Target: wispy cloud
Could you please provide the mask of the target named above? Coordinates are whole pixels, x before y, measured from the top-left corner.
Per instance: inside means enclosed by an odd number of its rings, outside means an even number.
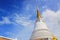
[[[20,24],[26,27],[28,26],[28,27],[32,25],[34,22],[35,21],[30,20],[31,15],[23,16],[18,15],[20,14],[16,14],[16,16],[14,18],[14,22],[18,24]]]
[[[16,15],[11,17],[13,21],[10,20],[10,17],[2,17],[2,19],[4,20],[0,21],[0,25],[3,24],[12,24],[17,25],[15,24],[26,26],[24,27],[30,26],[35,22],[32,20],[30,20],[30,18],[32,15],[23,16],[25,15],[21,16],[20,14],[16,14]]]
[[[0,24],[10,24],[11,23],[8,17],[3,17],[1,18],[4,20],[0,21]]]
[[[17,40],[17,38],[13,38],[15,39],[11,39],[13,40]]]

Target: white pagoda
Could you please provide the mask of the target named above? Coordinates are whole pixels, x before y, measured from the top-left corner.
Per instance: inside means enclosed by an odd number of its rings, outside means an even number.
[[[30,40],[57,40],[55,36],[51,33],[47,27],[45,22],[43,21],[39,11],[37,7],[36,11],[37,10],[36,14],[37,12],[37,16],[35,24],[35,28],[34,29],[31,37]]]

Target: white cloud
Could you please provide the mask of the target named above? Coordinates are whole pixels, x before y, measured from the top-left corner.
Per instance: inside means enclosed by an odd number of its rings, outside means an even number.
[[[15,14],[15,16],[11,18],[13,18],[13,21],[10,20],[9,17],[2,17],[2,19],[4,20],[0,21],[0,25],[3,24],[12,24],[17,25],[15,24],[26,26],[24,27],[31,26],[32,26],[34,22],[33,20],[30,20],[31,15],[23,16],[22,14],[22,16],[18,14]]]
[[[13,40],[17,40],[17,38],[13,38],[15,39],[11,39]]]
[[[15,35],[13,32],[5,32],[6,35],[9,35],[13,37],[14,39]]]
[[[0,24],[10,24],[11,23],[8,17],[3,17],[1,18],[4,20],[0,21]]]
[[[17,14],[16,13],[16,17],[14,19],[15,23],[20,24],[26,27],[29,26],[33,25],[34,21],[28,19],[32,16],[30,15],[25,16],[21,16]]]
[[[54,35],[55,34],[59,39],[60,37],[60,30],[59,32],[60,28],[60,10],[56,11],[58,12],[51,11],[53,10],[46,9],[43,13],[42,15],[44,20],[45,20],[48,27],[51,31],[51,33],[52,31]]]

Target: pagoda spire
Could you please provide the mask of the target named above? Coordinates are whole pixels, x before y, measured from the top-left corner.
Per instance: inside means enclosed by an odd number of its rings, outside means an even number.
[[[40,13],[37,9],[37,19],[40,19],[41,17]]]
[[[38,1],[36,0],[36,9],[37,17],[36,15],[37,19],[38,19],[42,18],[41,17],[40,13],[38,9]]]

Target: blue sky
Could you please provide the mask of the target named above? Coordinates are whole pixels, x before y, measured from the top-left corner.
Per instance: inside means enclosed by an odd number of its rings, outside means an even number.
[[[0,36],[2,36],[12,38],[16,38],[18,40],[29,40],[31,35],[34,28],[34,23],[36,19],[36,0],[0,0]],[[52,33],[57,36],[58,39],[60,39],[60,30],[59,32],[60,28],[60,0],[38,0],[38,4],[39,10],[41,14],[41,15],[46,23],[47,26]]]

